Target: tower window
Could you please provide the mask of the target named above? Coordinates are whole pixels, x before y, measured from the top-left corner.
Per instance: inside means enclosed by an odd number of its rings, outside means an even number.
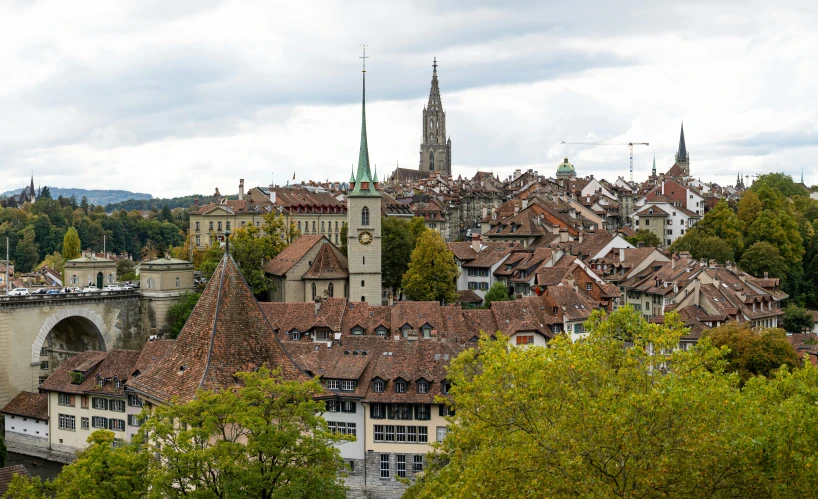
[[[369,226],[369,220],[370,222],[369,215],[369,211],[368,207],[364,207],[361,211],[361,218],[362,222],[361,222],[363,226]]]
[[[314,283],[312,283],[311,288],[312,295],[312,299],[315,300],[316,296],[316,284]]]
[[[361,286],[362,288],[365,287],[365,281],[363,280],[361,280]]]
[[[328,286],[328,296],[330,297],[334,297],[334,285],[333,283],[329,283]]]
[[[365,265],[365,256],[363,256],[362,259],[362,264]]]

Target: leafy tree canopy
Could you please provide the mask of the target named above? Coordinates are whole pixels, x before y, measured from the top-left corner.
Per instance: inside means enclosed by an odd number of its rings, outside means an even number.
[[[644,246],[656,247],[660,245],[661,241],[658,236],[649,230],[645,229],[640,229],[632,236],[626,237],[626,240],[633,245],[637,246],[639,242],[643,242]]]
[[[811,332],[814,324],[814,319],[812,313],[803,308],[791,303],[784,310],[783,322],[782,327],[788,333],[794,333]]]
[[[453,254],[437,231],[425,230],[417,241],[410,260],[407,270],[402,279],[402,287],[407,298],[414,301],[433,301],[453,303],[457,300],[456,282],[459,272]]]
[[[727,362],[725,371],[738,373],[744,382],[752,376],[769,376],[783,365],[793,368],[799,364],[797,355],[791,344],[787,340],[784,331],[774,328],[753,331],[747,323],[730,322],[723,325],[707,330],[704,335],[711,339],[713,345],[717,347],[725,346],[728,350],[724,357]]]
[[[509,301],[515,298],[509,294],[507,286],[500,281],[494,283],[484,296],[484,308],[490,308],[491,303],[495,301]]]
[[[383,284],[395,294],[400,287],[402,278],[407,269],[412,251],[412,236],[410,235],[408,222],[394,217],[385,217],[382,222],[382,266]]]

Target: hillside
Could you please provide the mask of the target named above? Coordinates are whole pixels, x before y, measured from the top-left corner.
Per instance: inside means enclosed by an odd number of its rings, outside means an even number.
[[[104,208],[106,212],[110,213],[119,210],[124,210],[128,211],[135,210],[150,210],[154,207],[160,209],[166,205],[171,209],[178,208],[188,208],[194,205],[195,198],[204,199],[204,196],[198,194],[186,196],[170,198],[129,199],[114,203],[107,204]]]
[[[84,195],[90,204],[97,205],[107,205],[113,203],[117,203],[132,199],[147,200],[152,199],[152,195],[145,193],[138,193],[122,190],[92,190],[77,188],[61,188],[49,186],[52,198],[56,199],[61,196],[64,198],[69,198],[74,195],[78,203]],[[0,196],[17,195],[23,190],[22,186],[19,188],[4,192]]]

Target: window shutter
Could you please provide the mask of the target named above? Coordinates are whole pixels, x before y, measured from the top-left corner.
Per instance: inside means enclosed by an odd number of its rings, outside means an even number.
[[[444,415],[444,409],[445,405],[443,404],[441,404],[437,407],[439,407],[439,416],[443,417]]]
[[[357,401],[350,401],[351,407],[351,413],[356,413],[357,409]]]
[[[375,403],[371,403],[370,406],[370,416],[371,418],[375,418],[375,408],[376,404]]]
[[[431,418],[431,406],[430,404],[426,404],[424,405],[425,409],[425,420],[430,420]]]
[[[392,404],[384,404],[385,410],[386,410],[386,414],[388,419],[394,419],[393,417]]]
[[[415,404],[414,407],[414,419],[419,420],[420,418],[420,409],[421,405],[419,404]]]
[[[75,397],[74,395],[70,395],[69,400],[70,398],[69,404],[70,406],[74,406],[75,404]]]
[[[108,429],[109,429],[109,421],[108,419],[103,417],[102,419],[101,417],[103,424],[103,428]]]

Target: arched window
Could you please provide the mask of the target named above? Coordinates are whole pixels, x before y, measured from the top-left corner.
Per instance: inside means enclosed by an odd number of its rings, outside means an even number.
[[[180,279],[178,276],[175,280],[175,286],[176,288],[180,288]]]
[[[317,292],[315,283],[312,283],[311,287],[312,299],[315,300]]]
[[[363,302],[365,302],[366,301],[365,296],[361,296],[361,297],[360,301]]]
[[[363,207],[361,211],[361,214],[362,226],[369,226],[369,211],[368,207]]]
[[[334,285],[333,283],[329,283],[328,286],[328,296],[330,297],[334,297]]]
[[[430,171],[434,171],[435,169],[435,165],[434,152],[432,151],[430,151],[429,156],[429,167]]]
[[[363,256],[362,259],[362,264],[365,265],[365,256]]]

